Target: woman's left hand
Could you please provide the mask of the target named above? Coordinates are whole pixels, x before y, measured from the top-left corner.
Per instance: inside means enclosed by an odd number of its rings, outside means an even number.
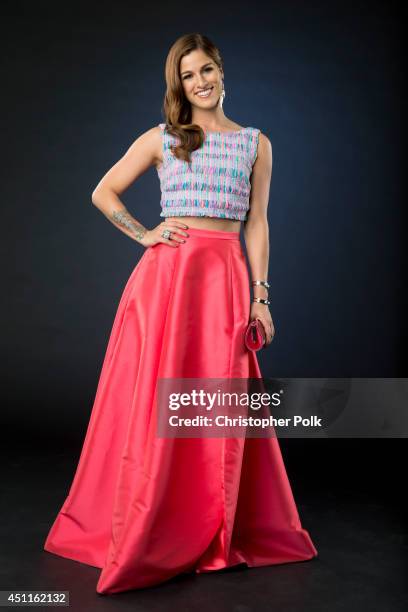
[[[272,341],[275,334],[275,329],[271,315],[268,305],[261,303],[255,302],[251,303],[250,321],[251,321],[257,318],[260,319],[264,327],[266,334],[266,345],[269,345]]]

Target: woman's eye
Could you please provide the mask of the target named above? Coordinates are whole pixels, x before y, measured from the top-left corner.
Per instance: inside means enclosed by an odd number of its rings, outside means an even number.
[[[214,70],[212,69],[214,68],[210,66],[210,67],[205,68],[204,71],[206,72]],[[183,80],[187,79],[191,77],[191,75],[185,75],[183,78]]]

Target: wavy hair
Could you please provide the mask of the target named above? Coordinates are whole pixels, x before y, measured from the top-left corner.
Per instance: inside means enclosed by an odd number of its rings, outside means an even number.
[[[165,65],[165,78],[167,87],[162,108],[167,132],[179,138],[180,144],[171,147],[172,153],[179,159],[190,162],[190,153],[202,146],[205,136],[201,127],[196,124],[191,123],[192,113],[191,105],[184,93],[182,81],[180,75],[180,65],[182,57],[197,49],[201,49],[205,54],[209,56],[223,73],[223,61],[217,47],[204,35],[197,33],[190,33],[182,36],[175,41],[168,53]]]

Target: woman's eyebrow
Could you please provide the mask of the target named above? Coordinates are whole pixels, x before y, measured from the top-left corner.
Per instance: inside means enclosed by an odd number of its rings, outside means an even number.
[[[202,66],[201,65],[201,69],[206,67],[207,66],[212,65],[212,62],[208,62],[210,63],[207,63]],[[189,72],[192,72],[190,71],[184,71],[180,74],[182,75],[185,74]]]

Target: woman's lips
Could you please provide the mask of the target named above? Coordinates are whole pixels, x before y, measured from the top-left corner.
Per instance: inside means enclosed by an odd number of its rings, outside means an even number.
[[[195,94],[201,98],[206,98],[210,96],[212,92],[213,88],[213,87],[210,88],[201,92],[197,92],[199,93]]]

